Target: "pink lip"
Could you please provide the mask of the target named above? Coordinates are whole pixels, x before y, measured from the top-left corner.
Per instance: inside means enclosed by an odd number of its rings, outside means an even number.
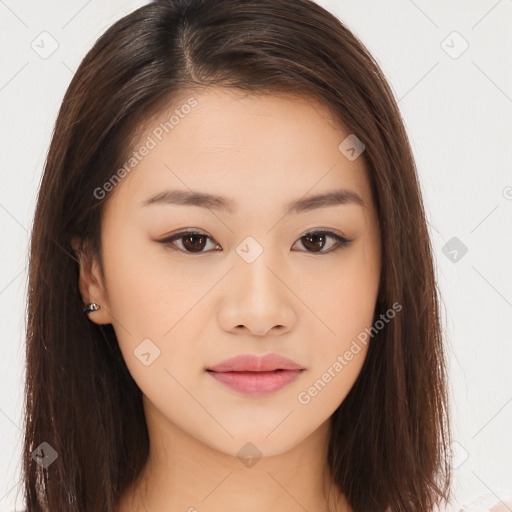
[[[271,371],[279,369],[286,370],[299,370],[304,369],[301,365],[289,359],[273,353],[262,356],[258,356],[250,354],[245,354],[231,358],[207,369],[216,372],[262,372]]]
[[[268,354],[264,356],[257,356],[249,354],[245,354],[227,360],[219,364],[207,369],[208,373],[219,382],[236,391],[250,395],[264,395],[278,391],[296,379],[305,369],[299,364],[277,354]]]

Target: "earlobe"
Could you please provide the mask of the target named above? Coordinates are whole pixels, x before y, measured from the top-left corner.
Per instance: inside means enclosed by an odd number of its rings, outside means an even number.
[[[89,313],[97,310],[101,308],[102,307],[98,304],[94,303],[90,303],[86,305],[85,306],[83,311],[86,313]]]
[[[103,282],[95,255],[93,255],[88,246],[75,237],[71,242],[78,263],[79,273],[78,286],[83,303],[82,308],[83,314],[87,315],[89,319],[95,323],[102,325],[111,323],[111,319],[109,313],[109,307],[106,298],[106,294]]]

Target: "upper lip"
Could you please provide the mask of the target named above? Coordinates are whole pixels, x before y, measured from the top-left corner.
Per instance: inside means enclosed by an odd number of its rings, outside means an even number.
[[[271,371],[279,369],[286,370],[303,370],[304,368],[299,364],[289,359],[274,353],[270,353],[263,356],[259,356],[250,354],[245,354],[234,357],[220,363],[214,366],[206,368],[208,370],[218,372],[231,372],[254,371],[258,371],[262,372],[267,371]]]

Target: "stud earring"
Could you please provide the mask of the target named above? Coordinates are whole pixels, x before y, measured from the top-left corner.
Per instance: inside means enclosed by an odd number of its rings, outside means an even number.
[[[101,306],[95,303],[90,303],[86,305],[86,306],[83,310],[83,312],[88,313],[98,310]]]

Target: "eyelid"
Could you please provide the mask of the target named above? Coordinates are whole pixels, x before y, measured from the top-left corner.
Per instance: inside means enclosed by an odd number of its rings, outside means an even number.
[[[212,251],[200,251],[195,253],[191,251],[185,251],[173,246],[172,242],[181,238],[188,235],[199,235],[204,236],[209,239],[213,242],[216,242],[215,239],[202,230],[195,228],[191,228],[180,231],[168,236],[161,240],[159,242],[167,246],[172,250],[174,250],[188,254],[195,255],[206,254]]]
[[[330,228],[312,228],[306,231],[296,240],[298,241],[305,236],[318,233],[324,234],[328,237],[335,239],[338,245],[332,249],[325,251],[298,251],[314,255],[330,254],[346,247],[355,240],[354,238],[350,239],[337,233]],[[173,250],[192,255],[209,254],[213,250],[195,252],[191,251],[187,251],[178,248],[172,245],[172,242],[188,235],[199,235],[204,236],[214,242],[217,241],[207,233],[197,228],[191,228],[176,232],[158,241]]]

